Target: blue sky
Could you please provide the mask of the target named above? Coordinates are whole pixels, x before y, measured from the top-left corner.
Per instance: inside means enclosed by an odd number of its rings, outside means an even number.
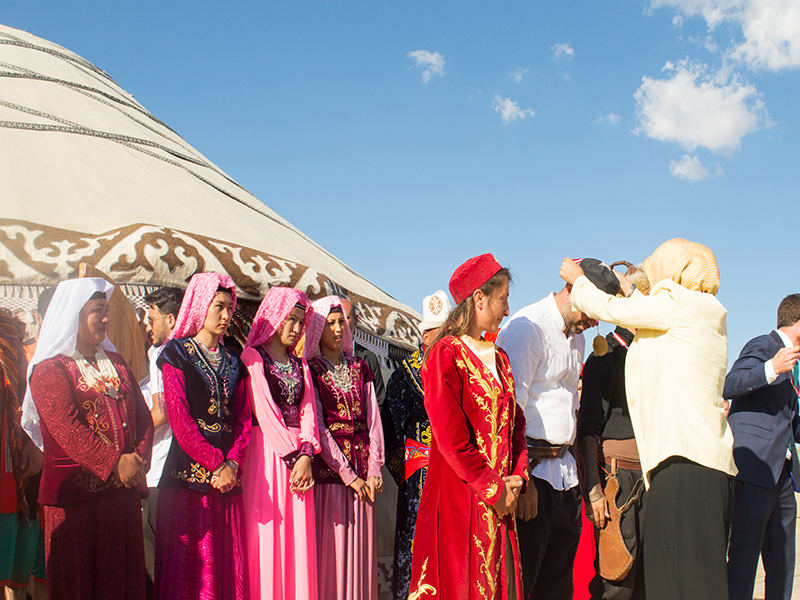
[[[392,295],[419,310],[423,296],[444,288],[454,268],[470,256],[490,251],[513,271],[512,312],[560,287],[558,268],[564,255],[641,262],[664,240],[678,236],[704,243],[716,252],[721,270],[720,300],[728,308],[729,354],[732,361],[746,340],[774,326],[776,306],[785,294],[800,291],[795,258],[800,167],[800,5],[794,0],[668,0],[600,3],[562,0],[546,2],[134,2],[31,3],[7,0],[0,5],[0,21],[62,45],[108,72],[123,88],[242,185],[339,258]]]

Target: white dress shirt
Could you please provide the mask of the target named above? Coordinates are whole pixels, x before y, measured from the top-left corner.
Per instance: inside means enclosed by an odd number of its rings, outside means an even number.
[[[509,355],[515,383],[516,399],[526,418],[526,437],[543,440],[556,445],[573,444],[576,436],[579,402],[578,387],[585,346],[583,335],[564,335],[565,323],[556,303],[553,293],[543,299],[516,312],[501,330],[496,343]],[[564,458],[543,460],[532,470],[531,474],[550,483],[555,490],[568,490],[579,484],[575,458],[569,452]]]
[[[768,385],[772,383],[777,379],[778,375],[775,371],[772,364],[772,359],[765,362],[765,373]],[[776,332],[783,342],[785,347],[792,348],[793,346],[792,342],[789,339],[783,332],[776,328]]]
[[[157,487],[162,474],[164,464],[172,442],[173,432],[168,421],[162,425],[155,428],[153,442],[151,466],[147,474],[147,487]],[[153,409],[153,394],[160,394],[162,406],[166,412],[164,404],[163,385],[162,374],[156,363],[164,346],[159,347],[151,346],[148,351],[149,365],[149,379],[148,386],[149,394],[144,394],[149,408]]]

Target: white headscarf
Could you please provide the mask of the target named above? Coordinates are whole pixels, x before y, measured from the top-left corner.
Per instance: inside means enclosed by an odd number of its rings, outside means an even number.
[[[103,292],[109,301],[115,286],[101,278],[81,278],[64,281],[59,284],[48,307],[40,332],[35,353],[27,368],[27,386],[21,420],[21,425],[39,449],[44,450],[38,412],[31,394],[30,380],[33,369],[38,363],[58,355],[71,357],[76,350],[80,311],[96,292]],[[115,351],[115,347],[106,337],[99,345],[106,351]]]

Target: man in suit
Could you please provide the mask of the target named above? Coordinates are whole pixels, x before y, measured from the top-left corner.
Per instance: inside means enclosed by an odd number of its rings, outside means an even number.
[[[757,337],[747,343],[726,378],[723,397],[732,401],[728,418],[734,437],[734,457],[738,470],[734,486],[728,566],[729,593],[731,600],[752,599],[758,559],[761,553],[766,575],[765,586],[765,600],[791,599],[794,573],[796,505],[794,485],[800,474],[795,444],[800,434],[800,420],[798,416],[798,356],[800,352],[800,294],[793,294],[783,299],[778,308],[777,329],[769,334]]]

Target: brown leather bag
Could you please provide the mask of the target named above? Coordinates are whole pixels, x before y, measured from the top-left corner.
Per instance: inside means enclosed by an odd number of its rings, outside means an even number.
[[[606,497],[610,516],[604,528],[599,531],[598,550],[598,573],[604,579],[610,581],[620,581],[627,576],[633,566],[633,558],[627,548],[621,532],[621,519],[622,511],[617,506],[616,498],[620,489],[616,471],[616,460],[612,458],[612,472],[608,475],[604,492]],[[624,509],[628,507],[630,503],[626,503]]]

